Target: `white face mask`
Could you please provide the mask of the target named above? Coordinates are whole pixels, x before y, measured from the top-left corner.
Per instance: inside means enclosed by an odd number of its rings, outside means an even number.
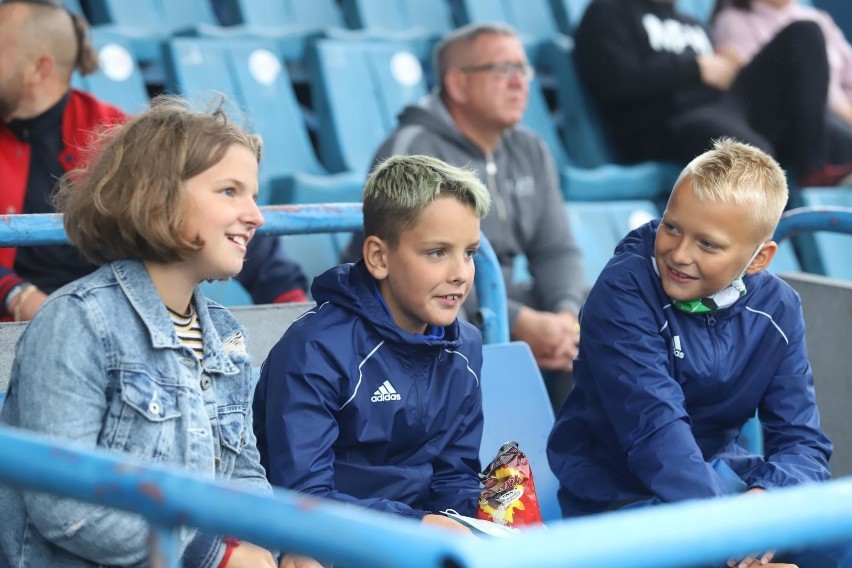
[[[746,294],[746,289],[743,278],[749,266],[761,251],[763,247],[766,243],[761,243],[754,252],[738,275],[729,285],[718,292],[709,296],[689,301],[673,300],[673,305],[683,311],[690,313],[705,313],[727,308],[734,304],[738,299]]]

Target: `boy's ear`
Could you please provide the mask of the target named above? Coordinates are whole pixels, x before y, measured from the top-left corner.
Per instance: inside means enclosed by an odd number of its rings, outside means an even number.
[[[362,254],[367,268],[370,273],[375,279],[381,281],[388,277],[387,260],[387,244],[379,237],[373,235],[365,238],[363,245]]]
[[[767,268],[776,254],[778,246],[776,242],[771,240],[764,243],[760,251],[752,261],[746,271],[746,274],[752,275],[760,272]]]

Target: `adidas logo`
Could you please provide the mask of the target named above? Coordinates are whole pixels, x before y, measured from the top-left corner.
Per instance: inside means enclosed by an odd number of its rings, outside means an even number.
[[[683,354],[680,338],[677,334],[673,338],[673,347],[672,351],[674,356],[683,360],[684,356],[684,352]]]
[[[397,393],[397,392],[387,379],[374,393],[370,400],[373,402],[381,402],[386,401],[401,400],[401,395]]]

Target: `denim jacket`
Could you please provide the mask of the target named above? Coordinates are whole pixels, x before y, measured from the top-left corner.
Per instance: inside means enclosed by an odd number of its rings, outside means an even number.
[[[18,344],[6,401],[0,414],[0,422],[66,440],[84,447],[99,447],[122,453],[143,462],[179,467],[205,479],[233,480],[246,488],[271,492],[260,462],[251,423],[251,365],[244,341],[244,330],[225,308],[206,299],[197,289],[192,299],[203,331],[203,362],[178,340],[174,326],[141,261],[115,261],[53,293],[24,332]],[[142,517],[93,504],[0,486],[0,567],[41,567],[143,566],[148,564],[148,525]],[[216,567],[224,554],[222,539],[184,528],[181,534],[184,566]]]

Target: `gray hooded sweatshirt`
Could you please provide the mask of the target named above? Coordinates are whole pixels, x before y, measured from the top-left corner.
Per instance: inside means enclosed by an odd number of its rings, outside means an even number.
[[[522,305],[553,312],[567,310],[578,313],[584,297],[584,288],[580,252],[569,228],[555,164],[544,142],[532,131],[519,124],[505,131],[492,154],[488,157],[472,142],[461,133],[438,95],[434,94],[422,100],[420,104],[406,107],[399,116],[399,126],[378,149],[373,163],[377,164],[389,156],[419,154],[433,156],[453,165],[474,168],[492,195],[493,203],[480,228],[493,246],[501,265],[509,299],[509,319],[512,327]],[[512,282],[515,257],[520,254],[526,255],[532,282]],[[360,257],[361,239],[355,238],[347,254],[349,260]],[[475,298],[471,297],[464,305],[468,314],[476,313]]]

